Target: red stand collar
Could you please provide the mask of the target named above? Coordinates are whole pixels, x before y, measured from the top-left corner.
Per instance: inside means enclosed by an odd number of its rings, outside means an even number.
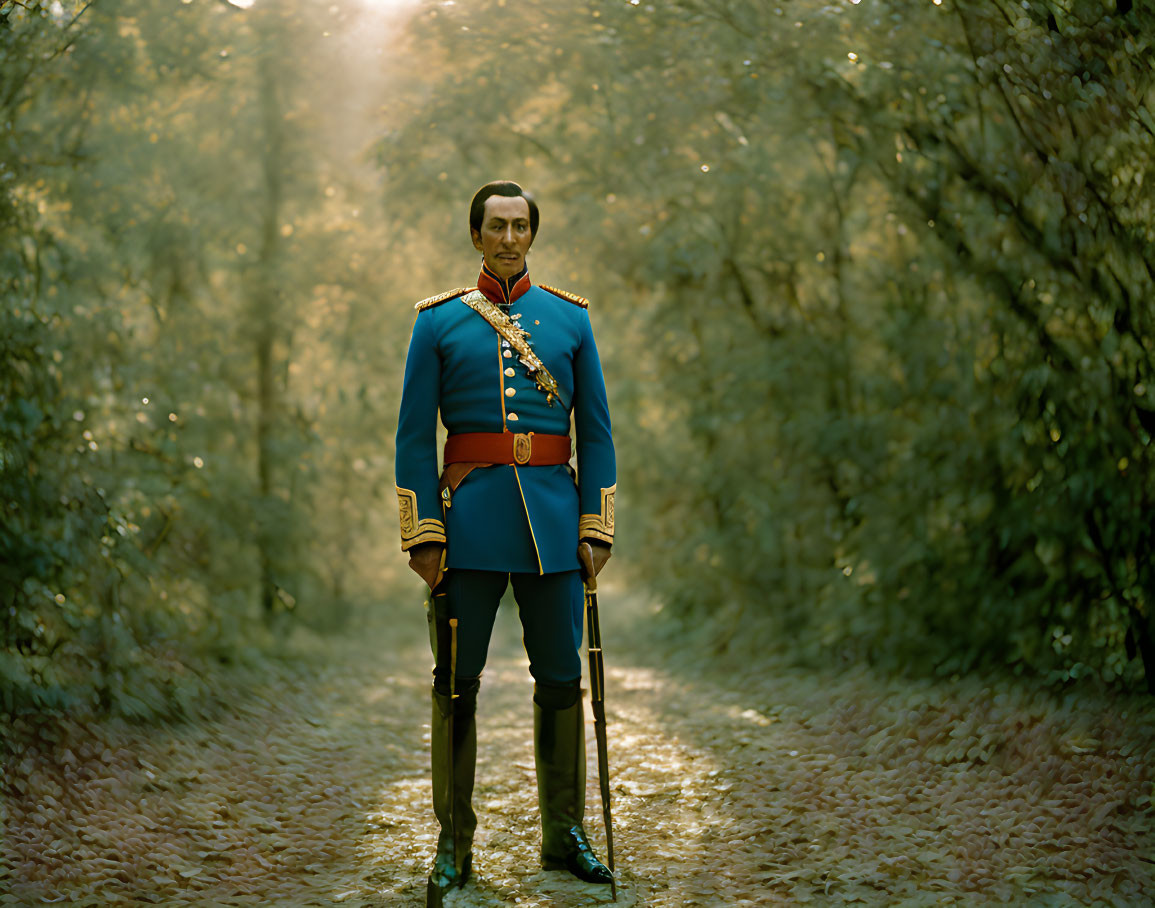
[[[498,305],[511,304],[531,288],[532,284],[527,269],[507,280],[500,278],[483,264],[478,280],[477,287],[490,301]]]

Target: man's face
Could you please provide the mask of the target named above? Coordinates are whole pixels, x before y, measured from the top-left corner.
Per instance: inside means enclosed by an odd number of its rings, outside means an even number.
[[[485,265],[500,278],[508,278],[520,272],[525,265],[525,256],[532,243],[529,215],[529,207],[526,199],[519,197],[491,196],[486,200],[481,230],[471,230],[475,248],[483,253]]]

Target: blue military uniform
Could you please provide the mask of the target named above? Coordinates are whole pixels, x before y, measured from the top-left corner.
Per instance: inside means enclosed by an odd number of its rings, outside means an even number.
[[[557,399],[547,400],[512,348],[481,315],[461,301],[470,290],[458,290],[420,303],[407,358],[396,444],[396,470],[403,551],[422,542],[447,542],[447,568],[546,574],[576,569],[579,537],[610,543],[614,533],[615,458],[604,381],[585,299],[530,283],[528,273],[509,287],[484,268],[477,289],[498,306],[508,306],[510,319],[530,335],[530,345],[557,382]],[[577,485],[567,465],[532,466],[496,465],[472,471],[445,500],[440,493],[435,423],[438,411],[448,434],[493,433],[568,435],[572,418],[576,439]]]
[[[476,817],[471,802],[476,750],[475,703],[498,603],[512,579],[534,681],[535,756],[542,821],[542,865],[548,869],[565,868],[586,881],[609,883],[610,872],[594,855],[583,830],[585,755],[580,682],[583,599],[578,556],[579,540],[608,545],[614,538],[615,457],[604,381],[585,299],[563,291],[531,284],[527,270],[504,280],[483,265],[476,288],[457,290],[420,302],[408,352],[396,442],[396,475],[403,551],[425,543],[445,544],[445,575],[432,594],[431,622],[437,638],[453,626],[453,645],[435,644],[432,732],[434,810],[441,825],[437,856],[427,892],[427,905],[441,905],[441,894],[469,879]],[[436,431],[438,413],[448,433],[443,470],[439,471]]]

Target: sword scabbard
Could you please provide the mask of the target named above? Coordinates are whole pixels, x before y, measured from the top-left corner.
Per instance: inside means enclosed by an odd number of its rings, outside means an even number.
[[[587,633],[587,649],[594,728],[597,746],[599,781],[606,835],[607,861],[611,876],[611,887],[612,899],[616,902],[617,886],[614,863],[608,755],[607,727],[604,700],[604,665],[596,589],[591,573],[586,585],[585,594]]]

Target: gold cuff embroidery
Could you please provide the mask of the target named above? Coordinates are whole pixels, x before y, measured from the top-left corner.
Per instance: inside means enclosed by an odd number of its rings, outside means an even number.
[[[601,507],[600,514],[593,514],[581,515],[579,519],[579,537],[586,538],[593,538],[612,543],[614,532],[614,510],[616,485],[601,489]]]
[[[441,520],[433,518],[417,519],[417,500],[416,493],[398,486],[397,489],[402,546],[402,551],[406,551],[416,545],[427,542],[446,542],[445,528]]]
[[[436,519],[428,518],[420,521],[418,525],[418,531],[412,538],[403,538],[401,548],[403,552],[419,544],[430,542],[446,543],[446,536],[443,522]]]
[[[579,538],[584,539],[595,539],[613,544],[613,535],[604,533],[597,529],[592,523],[587,524],[587,521],[596,521],[601,519],[596,515],[583,515],[580,520],[579,525]]]

